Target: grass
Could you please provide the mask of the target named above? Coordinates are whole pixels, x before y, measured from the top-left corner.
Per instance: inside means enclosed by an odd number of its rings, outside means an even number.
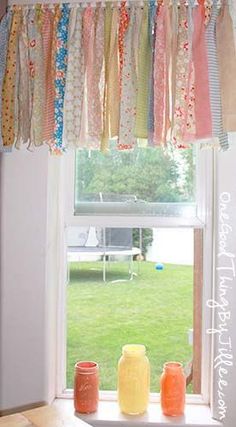
[[[164,271],[156,271],[153,262],[141,262],[139,275],[132,281],[103,284],[102,279],[102,264],[98,262],[81,263],[79,270],[76,262],[71,265],[70,283],[67,288],[67,388],[73,388],[73,368],[76,360],[96,360],[100,366],[100,390],[116,390],[117,363],[121,353],[122,346],[127,343],[140,343],[145,344],[151,365],[151,391],[159,392],[159,379],[163,363],[169,360],[177,360],[185,363],[192,359],[192,349],[188,342],[187,329],[192,328],[193,316],[192,298],[193,290],[193,268],[188,266],[165,265]],[[127,278],[127,263],[113,263],[108,274],[108,280],[113,280],[119,278]]]

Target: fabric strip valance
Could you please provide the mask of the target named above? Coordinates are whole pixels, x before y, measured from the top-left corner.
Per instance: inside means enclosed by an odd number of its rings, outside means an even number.
[[[197,141],[208,140],[218,144],[224,150],[228,148],[228,132],[236,131],[236,87],[234,83],[236,72],[235,37],[235,14],[234,5],[226,1],[198,0],[135,1],[119,2],[104,1],[39,4],[10,6],[0,22],[0,108],[1,112],[0,129],[0,150],[6,151],[26,145],[30,150],[47,143],[52,153],[60,154],[68,147],[108,150],[110,141],[116,141],[118,150],[132,149],[138,144],[156,146],[170,144],[178,148],[184,148]]]

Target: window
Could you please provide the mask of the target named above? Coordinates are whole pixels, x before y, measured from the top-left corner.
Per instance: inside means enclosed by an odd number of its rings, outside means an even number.
[[[75,215],[82,215],[91,214],[128,215],[185,216],[189,218],[196,215],[195,169],[196,157],[195,150],[191,149],[179,151],[171,149],[167,149],[146,147],[147,148],[137,148],[131,152],[112,150],[106,155],[98,151],[78,151],[76,157],[75,186]]]
[[[165,153],[154,149],[140,149],[133,153],[114,152],[110,157],[98,152],[78,152],[75,160],[72,154],[67,156],[66,177],[66,185],[69,189],[66,205],[67,231],[80,228],[84,237],[74,244],[85,247],[84,254],[79,254],[81,263],[67,246],[67,257],[70,251],[71,262],[70,277],[71,284],[64,288],[64,305],[68,309],[67,328],[67,361],[63,360],[63,379],[60,383],[60,395],[62,390],[72,386],[72,366],[77,358],[92,357],[97,359],[96,354],[90,351],[96,338],[103,337],[98,346],[104,345],[110,338],[102,317],[102,310],[108,318],[110,311],[114,316],[113,326],[117,336],[122,323],[116,311],[106,303],[120,290],[122,295],[117,295],[113,302],[118,305],[123,304],[123,310],[131,316],[132,308],[129,301],[136,301],[133,308],[135,315],[140,302],[146,297],[139,297],[145,282],[145,274],[151,274],[150,282],[161,281],[161,276],[168,283],[163,291],[167,292],[162,298],[168,297],[174,313],[178,311],[176,303],[179,289],[183,286],[181,275],[187,278],[186,294],[180,301],[178,323],[181,328],[174,333],[175,324],[174,319],[170,318],[171,308],[162,323],[162,331],[167,323],[169,328],[162,341],[163,360],[155,354],[154,345],[147,344],[154,368],[153,380],[158,377],[164,359],[177,358],[183,361],[190,370],[192,362],[195,367],[194,371],[195,391],[190,383],[188,392],[201,394],[204,401],[209,401],[210,338],[203,333],[211,322],[202,303],[202,298],[207,299],[211,292],[211,267],[202,263],[203,255],[208,252],[212,244],[211,204],[212,188],[212,152],[192,150],[168,154],[167,164],[172,164],[174,169],[167,167],[164,174],[158,178],[153,172],[151,181],[148,181],[154,151],[162,159]],[[147,258],[143,261],[139,259],[138,254],[123,258],[121,253],[113,255],[104,252],[104,248],[108,251],[111,244],[104,243],[112,229],[119,230],[130,229],[133,238],[132,248],[141,248],[141,256],[144,252],[143,247],[146,236],[164,233],[174,244],[168,246],[180,246],[178,256],[182,253],[185,257],[189,250],[183,245],[184,233],[189,233],[192,250],[192,265],[181,268],[181,259],[177,263],[178,267],[173,267],[173,260],[164,260],[163,276],[155,268],[156,264],[163,261],[158,254],[153,259]],[[115,368],[122,341],[114,340],[111,346],[116,348],[116,353],[111,353],[112,362],[107,359],[105,377],[113,376],[111,385],[102,382],[102,389],[115,390]],[[152,320],[159,326],[162,318],[160,309],[153,318],[149,307],[143,315],[147,319],[151,330]],[[106,286],[103,282],[103,271],[105,261],[107,270]],[[91,302],[101,309],[100,313],[89,309]],[[155,250],[155,245],[149,243],[148,251]],[[134,335],[133,341],[141,341],[141,336]],[[122,166],[117,167],[117,175],[112,174],[117,163]],[[128,180],[128,170],[132,177],[136,174],[136,179]],[[86,253],[92,245],[95,249],[94,253]],[[152,391],[158,391],[158,387],[152,382]],[[181,342],[182,354],[176,350]],[[127,334],[127,340],[131,341],[133,335]],[[153,330],[154,335],[159,333],[158,328]],[[145,166],[149,172],[145,178]],[[129,262],[132,263],[132,278]],[[194,329],[192,346],[192,336],[191,329]],[[194,163],[194,173],[190,173]],[[98,329],[103,323],[103,331]],[[172,290],[168,296],[169,285]],[[122,179],[117,182],[120,173]],[[63,344],[66,349],[66,337]],[[100,348],[100,355],[105,352]],[[161,283],[158,292],[163,288]],[[89,330],[86,335],[86,324]],[[134,324],[131,330],[135,330]]]

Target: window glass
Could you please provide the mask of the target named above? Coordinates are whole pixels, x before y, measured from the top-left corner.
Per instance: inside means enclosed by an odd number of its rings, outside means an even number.
[[[195,169],[195,153],[193,149],[179,150],[146,147],[136,149],[132,151],[119,151],[114,149],[106,154],[96,151],[77,151],[76,160],[75,201],[75,214],[98,213],[142,214],[168,216],[195,216],[196,212]]]
[[[69,280],[67,288],[67,388],[73,388],[73,368],[76,360],[96,360],[100,366],[100,390],[116,390],[117,362],[120,356],[122,346],[129,343],[141,343],[146,346],[151,365],[151,392],[159,392],[159,380],[164,362],[176,360],[183,363],[189,381],[188,392],[194,392],[194,385],[190,382],[194,348],[192,340],[193,318],[194,309],[193,302],[193,267],[194,258],[193,229],[161,229],[155,228],[141,229],[105,228],[71,228],[69,236],[67,254],[69,273]]]

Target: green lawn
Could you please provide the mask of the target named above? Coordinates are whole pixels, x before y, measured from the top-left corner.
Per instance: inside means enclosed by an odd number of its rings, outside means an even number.
[[[148,262],[140,262],[140,274],[132,281],[103,284],[102,279],[102,264],[98,262],[80,263],[80,269],[76,263],[71,264],[71,279],[67,289],[67,388],[73,387],[73,368],[76,360],[96,360],[100,366],[100,390],[116,390],[117,362],[121,354],[121,347],[127,343],[140,343],[145,344],[151,365],[151,391],[155,392],[159,391],[159,378],[164,361],[177,360],[186,363],[191,359],[192,349],[188,342],[187,332],[192,326],[193,310],[192,306],[193,286],[193,268],[188,266],[165,265],[164,271],[156,271],[154,263]],[[127,263],[112,263],[108,276],[108,280],[127,277]],[[134,266],[137,270],[137,262]]]

